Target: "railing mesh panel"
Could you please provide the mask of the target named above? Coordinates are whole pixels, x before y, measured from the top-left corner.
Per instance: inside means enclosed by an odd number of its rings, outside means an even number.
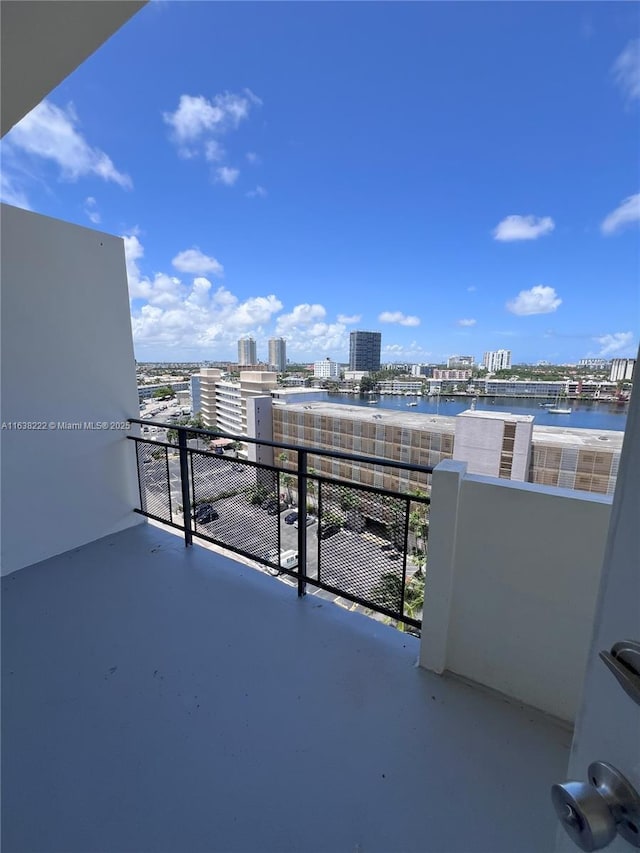
[[[180,490],[179,468],[177,462],[170,462],[168,448],[144,441],[137,441],[136,445],[141,504],[141,509],[150,515],[170,522],[174,521],[173,514],[175,507],[172,497],[172,487],[176,496]]]
[[[317,535],[319,581],[332,588],[400,615],[405,574],[406,549],[405,536],[407,499],[379,494],[366,489],[320,480],[318,502],[320,514]]]
[[[279,473],[267,467],[229,458],[221,455],[213,455],[190,451],[191,463],[193,524],[194,533],[259,560],[278,565],[280,511],[285,508],[280,501]]]

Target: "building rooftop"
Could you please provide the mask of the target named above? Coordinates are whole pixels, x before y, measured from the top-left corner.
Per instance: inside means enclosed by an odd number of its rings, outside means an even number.
[[[361,406],[351,406],[347,404],[335,403],[311,402],[307,404],[291,404],[286,406],[286,410],[312,413],[316,415],[367,421],[374,419],[378,422],[406,428],[453,433],[455,429],[455,417],[408,412],[399,412],[391,409],[377,408],[366,409]],[[283,406],[278,409],[284,410]]]
[[[513,421],[517,422],[530,423],[534,421],[534,415],[515,414],[508,412],[495,411],[475,410],[470,409],[460,413],[457,417],[467,417],[480,419],[505,420]]]
[[[621,451],[625,432],[617,430],[599,430],[580,428],[558,427],[543,425],[538,425],[534,423],[532,439],[535,443],[563,444],[587,448],[615,450]]]
[[[379,423],[405,428],[454,434],[457,416],[447,416],[391,410],[372,406],[370,410],[360,406],[351,406],[347,404],[323,402],[295,403],[287,404],[282,401],[277,407],[279,411],[287,410],[325,416],[367,421],[374,420]],[[598,449],[606,448],[621,451],[624,432],[616,430],[599,430],[537,425],[534,415],[513,414],[508,412],[468,410],[460,414],[466,417],[497,419],[506,419],[522,422],[533,423],[532,440],[537,443],[562,444]]]

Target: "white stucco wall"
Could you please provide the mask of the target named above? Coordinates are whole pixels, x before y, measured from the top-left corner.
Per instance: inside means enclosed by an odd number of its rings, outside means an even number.
[[[1,432],[2,512],[2,574],[8,573],[142,521],[132,510],[137,498],[134,449],[123,428],[59,430],[58,422],[117,424],[139,412],[123,243],[121,239],[2,204],[2,330],[1,348],[2,392],[0,417],[5,427]],[[16,423],[36,423],[45,429],[16,429],[5,425]]]
[[[434,475],[423,638],[420,664],[436,671],[449,670],[568,721],[575,720],[584,676],[611,507],[611,498],[466,474],[462,463],[450,462]]]
[[[257,396],[246,398],[247,436],[255,438],[273,441],[272,408],[272,401],[270,396]],[[274,450],[269,446],[247,444],[247,459],[261,464],[274,465]]]

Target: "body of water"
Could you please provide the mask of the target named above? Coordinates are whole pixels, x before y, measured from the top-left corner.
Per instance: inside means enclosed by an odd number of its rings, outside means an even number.
[[[625,431],[628,404],[620,405],[607,402],[578,400],[564,401],[559,405],[571,408],[572,412],[568,415],[552,414],[540,406],[538,400],[508,397],[478,398],[475,410],[498,411],[535,415],[535,424],[552,426]],[[472,400],[468,398],[434,397],[405,397],[385,395],[360,396],[343,394],[328,394],[328,401],[366,407],[371,410],[382,409],[419,413],[454,416],[470,408]],[[408,407],[407,402],[417,402],[416,406]],[[370,399],[379,401],[375,406],[369,403]]]

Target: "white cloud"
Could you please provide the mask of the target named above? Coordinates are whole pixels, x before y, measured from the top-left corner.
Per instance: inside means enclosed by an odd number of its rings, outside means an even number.
[[[467,292],[473,292],[477,291],[477,287],[474,285],[470,285],[472,286],[467,287]]]
[[[221,134],[236,128],[248,117],[252,104],[261,102],[248,89],[241,94],[226,92],[215,95],[210,101],[202,95],[196,96],[184,94],[180,96],[178,107],[174,112],[163,112],[163,119],[171,127],[176,141],[180,144],[194,142],[207,133]]]
[[[224,147],[216,140],[208,140],[205,145],[204,152],[205,150],[205,158],[210,162],[220,162],[225,159],[226,153]]]
[[[272,316],[282,309],[283,304],[276,296],[272,294],[266,297],[253,297],[248,299],[237,307],[233,315],[228,322],[232,328],[248,328],[268,322]]]
[[[134,340],[137,345],[163,344],[171,347],[192,348],[206,348],[210,353],[212,345],[217,345],[224,350],[232,349],[239,336],[248,333],[262,335],[262,324],[269,322],[277,311],[281,310],[283,304],[272,294],[265,297],[253,297],[242,302],[231,292],[222,287],[212,292],[211,282],[203,277],[196,277],[189,287],[178,279],[158,274],[151,283],[147,303],[132,313],[132,324]]]
[[[471,327],[476,325],[477,321],[476,319],[468,318],[464,318],[457,321],[457,324],[462,327]]]
[[[216,182],[231,186],[235,183],[239,175],[239,171],[238,169],[226,166],[221,166],[216,171]]]
[[[596,337],[595,339],[600,346],[600,350],[598,356],[603,357],[614,355],[627,354],[631,356],[635,354],[634,337],[633,332],[620,332]]]
[[[338,314],[337,319],[339,323],[346,325],[354,324],[360,322],[361,318],[361,315],[348,315]]]
[[[253,152],[246,152],[246,159],[250,164],[254,165],[258,165],[261,163],[261,159],[257,153]]]
[[[137,262],[144,256],[144,249],[135,233],[123,236],[125,255],[127,273],[129,285],[129,291],[131,299],[142,298],[146,298],[150,292],[150,283],[146,280],[142,280],[140,270]]]
[[[0,174],[0,199],[3,203],[27,210],[31,210],[31,206],[29,202],[26,194],[21,187],[16,184],[14,179],[9,176],[4,169]]]
[[[640,98],[640,39],[634,39],[629,41],[622,52],[617,58],[612,68],[612,73],[616,82],[629,102]]]
[[[400,344],[390,344],[383,346],[382,351],[383,355],[388,356],[392,361],[405,360],[411,360],[420,361],[428,358],[432,355],[431,351],[428,351],[416,341],[412,341],[408,345]]]
[[[348,334],[346,325],[339,316],[338,321],[333,323],[325,322],[326,310],[322,304],[299,304],[290,313],[281,315],[277,320],[276,327],[276,334],[286,336],[288,351],[295,352],[313,358],[316,353],[328,353],[345,352],[348,347]]]
[[[95,197],[90,196],[85,199],[84,212],[93,224],[100,224],[101,220],[101,216],[97,208],[97,203]]]
[[[258,197],[263,198],[267,196],[267,189],[260,185],[257,185],[255,190],[247,191],[246,196],[250,198]]]
[[[615,210],[608,214],[601,224],[601,230],[603,234],[610,235],[626,226],[634,223],[640,221],[640,193],[627,197]]]
[[[553,219],[550,217],[536,217],[532,215],[523,216],[519,215],[510,215],[501,221],[496,227],[493,232],[494,239],[500,241],[532,240],[549,233],[554,230],[555,226]]]
[[[72,104],[65,109],[60,108],[49,101],[45,100],[24,117],[11,131],[6,138],[10,145],[28,154],[52,161],[59,167],[62,180],[76,181],[81,177],[93,175],[115,183],[126,189],[131,188],[132,182],[129,176],[118,171],[107,154],[97,148],[91,147],[78,129],[79,121]]]
[[[215,169],[212,176],[215,183],[231,186],[235,184],[240,174],[240,170],[227,164],[227,152],[219,139],[236,129],[249,118],[252,108],[263,103],[249,88],[238,93],[226,92],[216,94],[210,99],[202,95],[181,94],[176,111],[163,113],[163,120],[171,128],[170,137],[177,147],[178,155],[184,159],[193,159],[203,156],[208,163],[219,164]],[[265,187],[257,186],[255,190],[247,193],[249,197],[267,196]],[[256,165],[259,161],[258,154],[250,152],[245,155],[248,162]]]
[[[420,325],[420,318],[412,315],[406,315],[399,311],[392,312],[388,311],[384,311],[379,315],[378,320],[383,323],[387,323],[398,324],[404,326],[412,327]]]
[[[554,288],[549,286],[537,285],[528,290],[524,290],[519,293],[517,297],[507,302],[506,307],[511,313],[522,316],[551,313],[555,311],[561,305],[562,300],[558,297]]]
[[[177,270],[184,273],[190,273],[202,275],[208,274],[212,274],[218,277],[222,277],[224,272],[224,268],[216,258],[205,255],[199,248],[195,247],[181,252],[173,258],[172,263]]]
[[[297,305],[289,314],[283,314],[278,318],[277,327],[277,333],[283,335],[296,329],[307,327],[326,317],[326,309],[321,304],[310,304],[306,303]]]

